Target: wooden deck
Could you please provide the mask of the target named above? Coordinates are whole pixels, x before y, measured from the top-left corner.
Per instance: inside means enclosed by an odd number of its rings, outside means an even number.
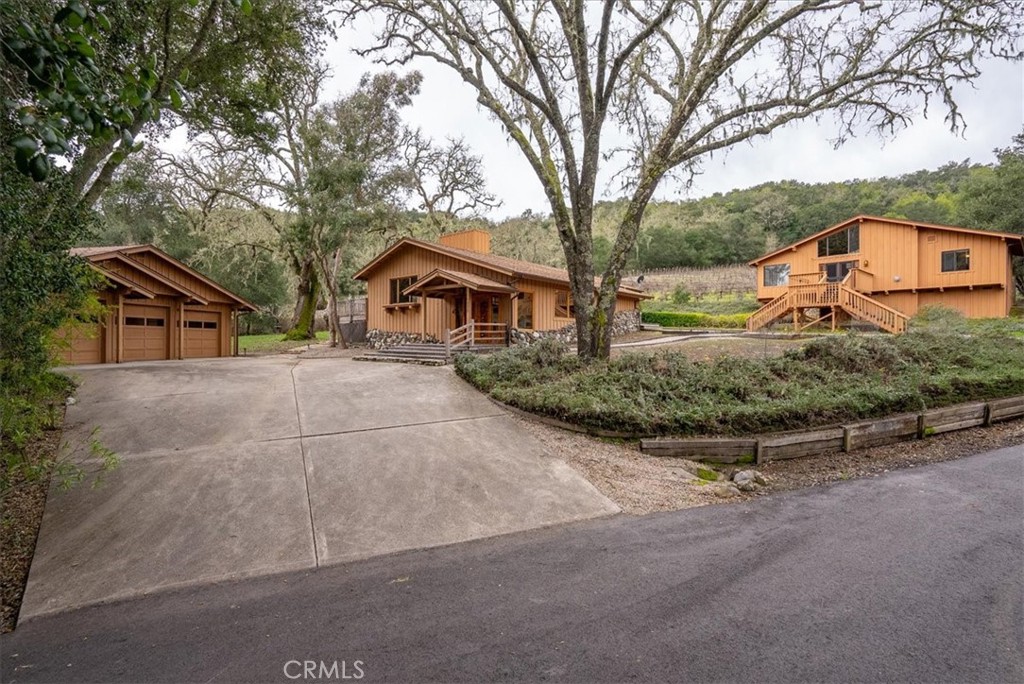
[[[821,281],[814,283],[798,283],[789,286],[787,291],[764,305],[747,320],[747,330],[752,332],[759,330],[784,317],[791,316],[794,331],[798,332],[811,326],[828,322],[834,331],[843,315],[875,325],[881,329],[894,334],[904,333],[907,329],[908,317],[902,313],[877,301],[868,295],[855,289],[857,269],[853,269],[842,282]]]

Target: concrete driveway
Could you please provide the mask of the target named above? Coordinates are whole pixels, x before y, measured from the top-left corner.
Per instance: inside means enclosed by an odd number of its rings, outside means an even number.
[[[429,547],[611,514],[618,508],[565,463],[547,454],[539,443],[505,413],[444,368],[354,362],[348,359],[267,358],[125,364],[72,370],[82,381],[77,403],[68,409],[65,438],[80,459],[95,426],[103,444],[123,457],[122,463],[97,489],[84,486],[50,493],[20,619],[174,587],[311,568],[414,548]]]

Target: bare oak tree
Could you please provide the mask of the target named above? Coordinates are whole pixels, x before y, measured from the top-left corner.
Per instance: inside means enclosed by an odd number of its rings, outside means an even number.
[[[438,235],[448,231],[456,219],[467,215],[475,216],[484,210],[497,208],[501,203],[487,188],[482,159],[475,155],[463,139],[450,139],[440,147],[417,130],[409,133],[405,148],[405,158],[409,173],[412,190],[419,204],[418,209],[426,213],[429,226]]]
[[[768,0],[663,0],[658,2],[559,0],[477,2],[473,0],[357,0],[346,13],[350,22],[373,16],[377,30],[374,43],[359,51],[391,66],[425,58],[450,68],[476,91],[478,102],[502,124],[513,142],[520,148],[545,191],[566,259],[575,303],[579,354],[587,358],[606,357],[610,351],[610,329],[621,272],[638,233],[644,210],[665,175],[694,173],[704,158],[795,121],[831,114],[839,124],[839,143],[863,128],[892,133],[937,102],[953,130],[964,125],[954,97],[954,86],[979,76],[979,60],[990,55],[1019,59],[1024,5],[1003,0],[885,0],[807,0],[775,3]],[[592,215],[598,179],[618,178],[628,193],[628,201],[607,266],[594,286]]]

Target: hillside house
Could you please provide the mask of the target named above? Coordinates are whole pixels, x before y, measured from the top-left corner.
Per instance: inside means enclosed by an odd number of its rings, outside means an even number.
[[[561,269],[490,254],[490,234],[477,229],[442,236],[437,243],[410,238],[402,239],[373,259],[353,277],[367,282],[367,337],[373,347],[415,341],[443,341],[470,328],[476,343],[505,344],[517,335],[542,335],[574,325],[574,310],[567,271]],[[646,297],[641,291],[624,286],[619,289],[614,327],[618,331],[639,329],[639,302]]]
[[[108,312],[97,322],[81,322],[63,333],[68,342],[62,352],[63,362],[70,364],[112,363],[126,361],[180,359],[237,355],[238,315],[242,312],[257,310],[254,306],[207,277],[152,245],[128,245],[78,248],[70,250],[72,254],[84,258],[103,278],[104,285],[95,293]]]
[[[833,328],[851,320],[865,321],[893,333],[904,332],[908,318],[927,305],[942,305],[954,308],[971,318],[1007,317],[1015,297],[1011,257],[1024,255],[1024,236],[870,216],[857,216],[749,262],[757,271],[757,298],[764,305],[748,319],[748,330],[758,330],[780,319],[791,320],[796,330],[818,323],[829,323]]]

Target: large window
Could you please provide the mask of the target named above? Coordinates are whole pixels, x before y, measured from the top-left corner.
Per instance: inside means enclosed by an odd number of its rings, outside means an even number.
[[[947,272],[966,271],[970,269],[970,253],[969,249],[961,249],[942,252],[941,259],[941,268],[942,272]]]
[[[776,265],[765,265],[763,272],[763,283],[765,287],[786,286],[788,283],[791,269],[790,264],[778,264]]]
[[[822,257],[854,253],[859,252],[859,223],[841,231],[832,234],[818,240],[818,256]]]
[[[555,301],[555,317],[564,318],[574,318],[575,314],[574,306],[572,302],[570,292],[561,290],[556,292]]]
[[[396,304],[409,303],[418,301],[418,297],[413,295],[408,295],[402,294],[402,291],[414,283],[418,280],[418,276],[409,276],[407,277],[390,279],[390,295],[389,304]]]
[[[522,292],[519,297],[518,302],[517,328],[521,329],[533,329],[533,293],[527,292]]]

